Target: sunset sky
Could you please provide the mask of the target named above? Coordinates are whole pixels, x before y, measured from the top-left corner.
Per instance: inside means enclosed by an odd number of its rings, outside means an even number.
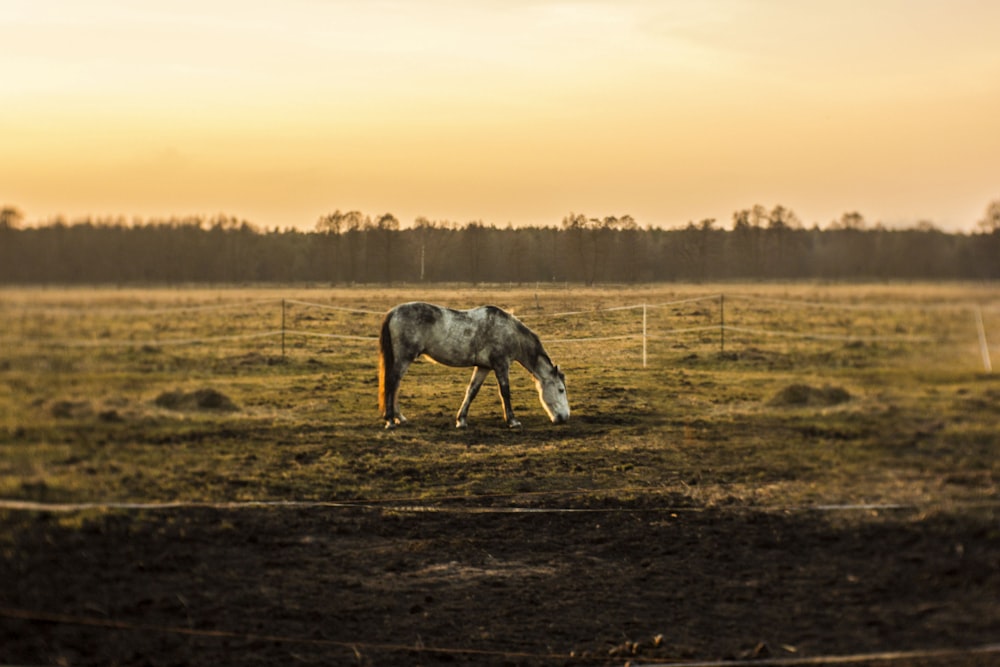
[[[228,213],[264,226],[312,228],[319,216],[335,209],[395,214],[405,226],[418,216],[461,223],[557,225],[570,210],[593,216],[631,214],[640,224],[672,227],[711,217],[730,226],[733,211],[757,204],[788,206],[808,225],[825,224],[849,210],[894,227],[927,220],[947,230],[972,230],[990,201],[1000,197],[1000,3],[995,0],[565,0],[272,0],[0,0],[0,204],[18,207],[28,223],[93,216],[155,217]]]

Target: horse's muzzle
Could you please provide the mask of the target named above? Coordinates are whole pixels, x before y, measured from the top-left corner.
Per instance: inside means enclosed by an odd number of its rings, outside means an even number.
[[[556,414],[551,417],[552,423],[557,424],[563,424],[569,421],[569,414]]]

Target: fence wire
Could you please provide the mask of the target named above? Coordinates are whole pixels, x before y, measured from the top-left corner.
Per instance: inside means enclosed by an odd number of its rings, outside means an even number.
[[[964,302],[866,303],[823,302],[752,295],[718,293],[655,303],[637,303],[550,313],[532,313],[523,319],[541,332],[544,342],[561,345],[641,340],[643,366],[647,365],[650,342],[678,342],[696,336],[695,343],[725,350],[726,342],[747,344],[747,338],[851,343],[917,345],[938,342],[972,343],[982,369],[991,373],[996,334],[990,335],[1000,305]],[[11,347],[62,348],[152,348],[243,343],[281,337],[282,355],[287,354],[286,338],[375,342],[382,311],[290,298],[273,298],[225,303],[153,307],[106,307],[22,304],[7,307],[7,322],[0,344]],[[808,318],[799,317],[801,308],[813,311]]]

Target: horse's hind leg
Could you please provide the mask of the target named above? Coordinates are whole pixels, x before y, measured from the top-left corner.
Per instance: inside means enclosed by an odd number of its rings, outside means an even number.
[[[400,364],[399,376],[400,382],[397,386],[393,399],[393,417],[396,424],[401,424],[407,421],[400,411],[399,402],[399,386],[400,388],[402,378],[407,371],[411,363],[408,359]]]
[[[489,368],[477,367],[474,370],[471,381],[467,388],[464,400],[457,415],[456,422],[456,428],[467,428],[467,417],[469,408],[472,401],[478,393],[489,372]]]
[[[399,360],[393,365],[392,372],[388,376],[385,389],[385,410],[383,416],[386,428],[390,429],[406,421],[405,417],[401,414],[399,406],[399,392],[402,379],[411,363],[409,360]]]

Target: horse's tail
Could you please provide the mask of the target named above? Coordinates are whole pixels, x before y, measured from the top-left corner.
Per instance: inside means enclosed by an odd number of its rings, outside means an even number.
[[[381,327],[379,338],[379,365],[378,388],[378,401],[380,411],[385,418],[392,419],[391,415],[385,414],[389,403],[388,391],[393,391],[389,387],[391,378],[386,376],[394,372],[395,363],[391,332],[389,325],[394,311],[390,311],[384,318]]]

